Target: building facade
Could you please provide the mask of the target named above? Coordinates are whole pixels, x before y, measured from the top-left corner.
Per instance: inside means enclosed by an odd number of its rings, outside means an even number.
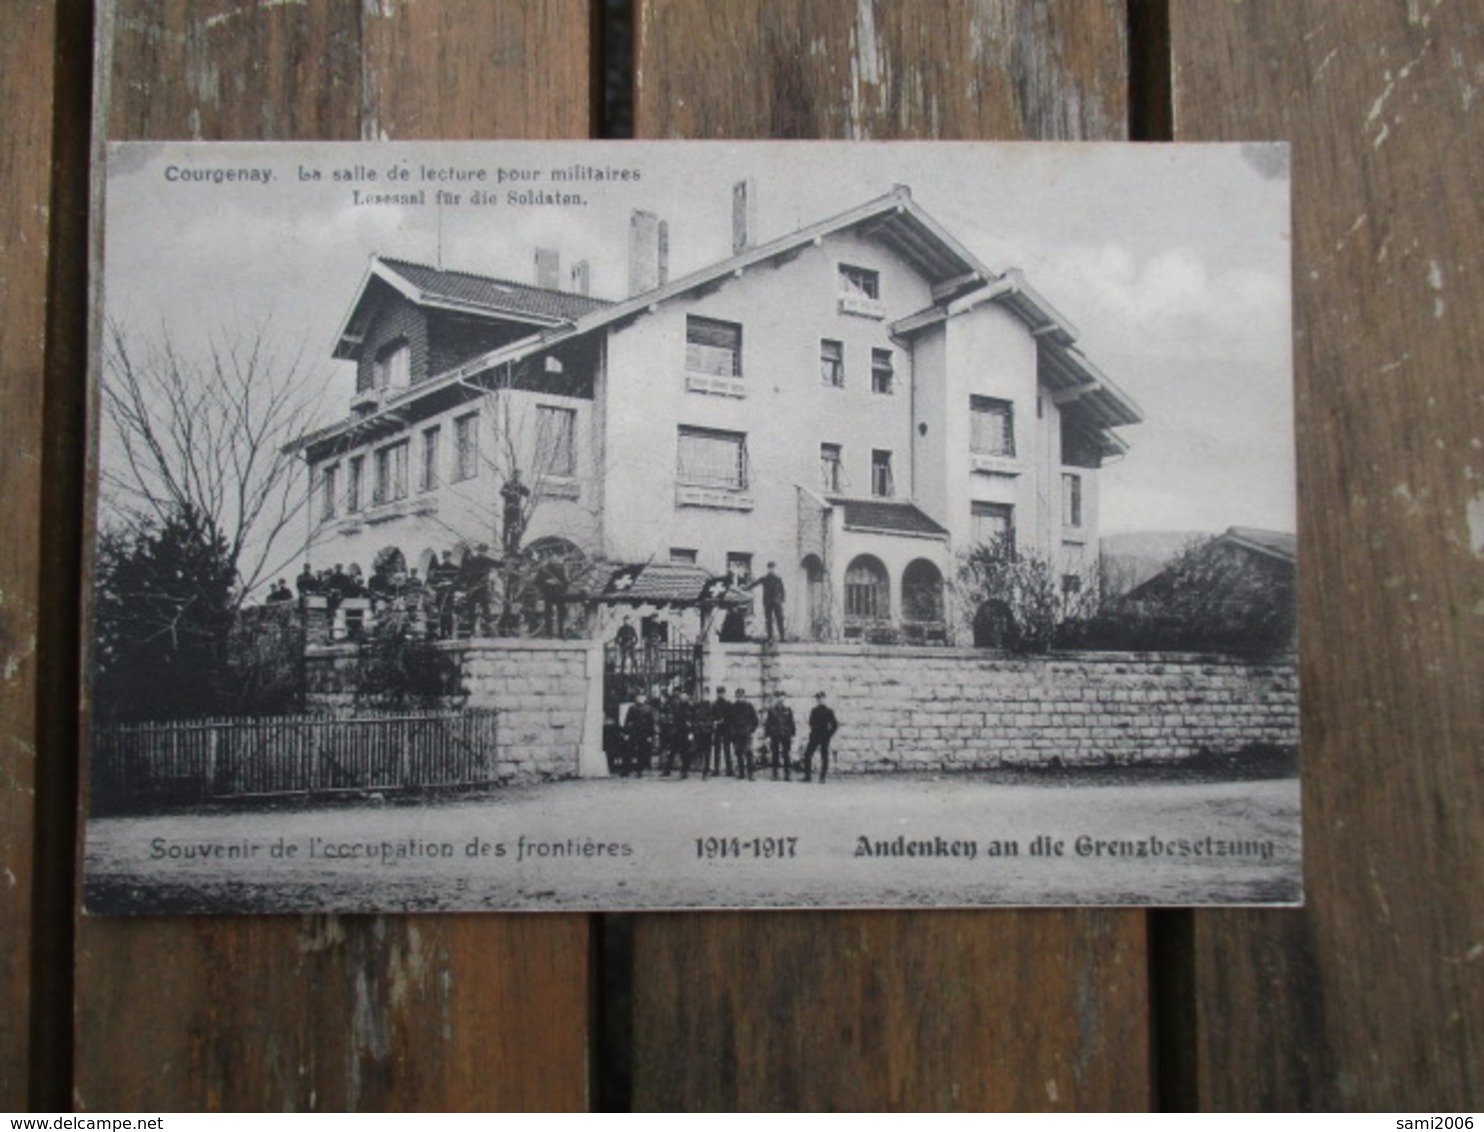
[[[680,562],[752,579],[774,561],[785,583],[790,637],[938,641],[954,635],[954,612],[944,594],[958,555],[978,543],[996,544],[1044,558],[1072,589],[1096,577],[1100,466],[1125,448],[1115,429],[1141,419],[1135,404],[1075,348],[1075,330],[1016,271],[993,272],[917,205],[905,187],[776,240],[753,243],[744,187],[739,187],[733,256],[672,282],[665,276],[667,230],[649,214],[636,214],[630,233],[632,296],[617,302],[586,296],[584,267],[572,272],[576,291],[558,289],[551,254],[536,255],[544,286],[533,287],[384,259],[374,260],[340,335],[335,356],[355,361],[359,380],[349,418],[300,441],[315,484],[308,552],[318,562],[369,562],[388,545],[425,570],[432,554],[478,546],[544,548],[611,564]]]

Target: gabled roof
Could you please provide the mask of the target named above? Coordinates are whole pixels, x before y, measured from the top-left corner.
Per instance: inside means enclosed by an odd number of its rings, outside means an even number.
[[[1071,399],[1085,399],[1094,425],[1103,430],[1107,454],[1123,451],[1123,443],[1105,429],[1112,425],[1137,423],[1143,416],[1135,403],[1074,348],[1075,328],[1026,283],[1019,271],[997,272],[984,264],[912,200],[910,189],[899,184],[890,192],[777,239],[741,251],[721,261],[636,296],[612,304],[588,298],[589,310],[559,314],[500,308],[507,317],[525,317],[534,333],[413,386],[388,402],[381,412],[394,412],[407,401],[470,380],[501,365],[517,362],[568,340],[642,317],[673,298],[713,289],[761,264],[784,263],[831,235],[854,228],[883,242],[931,283],[934,305],[893,325],[893,333],[909,333],[942,318],[962,303],[1001,302],[1054,349],[1044,351],[1053,377],[1061,382]],[[405,293],[414,286],[403,261],[376,260],[372,270]],[[343,352],[355,315],[354,310],[342,332],[336,356],[351,356]],[[470,301],[445,296],[442,302],[460,302],[469,310],[482,309]],[[442,277],[459,274],[421,268]],[[493,280],[499,286],[540,291]],[[418,289],[421,301],[434,301]]]
[[[417,305],[508,320],[529,325],[533,332],[549,327],[568,325],[586,313],[612,305],[606,300],[460,271],[447,270],[389,257],[378,256],[373,259],[335,344],[334,357],[352,358],[359,347],[376,280],[381,282]]]
[[[1297,539],[1294,533],[1255,528],[1234,526],[1227,529],[1217,540],[1262,554],[1291,564],[1296,562]]]
[[[881,499],[847,499],[836,501],[843,511],[844,527],[849,530],[863,530],[872,532],[941,538],[946,538],[949,532],[912,503],[905,501]]]

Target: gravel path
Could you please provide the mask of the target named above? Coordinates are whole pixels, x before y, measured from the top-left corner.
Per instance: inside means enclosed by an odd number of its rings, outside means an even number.
[[[1295,779],[1236,782],[1167,781],[1094,784],[1065,780],[1013,784],[975,779],[843,777],[825,784],[618,778],[557,783],[423,805],[365,804],[103,819],[89,822],[85,849],[87,908],[100,912],[362,911],[807,906],[956,906],[1058,904],[1193,904],[1292,903],[1300,898],[1299,788]]]

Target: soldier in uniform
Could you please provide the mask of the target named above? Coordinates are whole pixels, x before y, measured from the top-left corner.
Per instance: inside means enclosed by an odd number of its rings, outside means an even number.
[[[787,704],[785,693],[779,690],[765,715],[764,731],[769,743],[772,779],[777,780],[781,763],[785,780],[791,780],[791,748],[796,732],[796,725],[792,708]]]
[[[830,753],[830,742],[839,725],[834,712],[826,704],[826,693],[821,691],[816,694],[816,704],[809,716],[810,733],[804,756],[804,782],[812,781],[812,763],[814,751],[818,750],[821,758],[819,780],[823,784],[827,773]]]
[[[695,757],[699,764],[703,780],[710,778],[712,768],[712,755],[714,743],[715,721],[714,704],[706,699],[703,692],[693,704],[693,732]]]
[[[716,689],[716,697],[711,706],[713,733],[712,758],[712,773],[719,776],[724,770],[727,776],[734,775],[731,740],[731,703],[727,700],[725,687],[719,685]]]
[[[642,777],[645,772],[652,769],[658,705],[658,700],[652,697],[648,702],[639,700],[631,706],[625,718],[625,732],[629,743],[636,776]]]
[[[737,778],[745,778],[750,781],[754,779],[754,765],[753,738],[758,726],[758,716],[755,708],[746,698],[745,689],[739,687],[735,691],[735,699],[731,706],[732,740],[737,755]]]

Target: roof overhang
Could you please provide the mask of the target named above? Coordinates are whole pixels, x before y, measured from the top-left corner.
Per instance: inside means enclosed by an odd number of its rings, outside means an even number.
[[[357,291],[350,310],[342,323],[331,355],[338,359],[355,359],[364,343],[364,337],[374,305],[370,291],[378,281],[419,307],[501,320],[526,325],[534,330],[569,325],[568,321],[558,317],[541,315],[496,304],[477,303],[423,290],[378,257],[373,257]]]

